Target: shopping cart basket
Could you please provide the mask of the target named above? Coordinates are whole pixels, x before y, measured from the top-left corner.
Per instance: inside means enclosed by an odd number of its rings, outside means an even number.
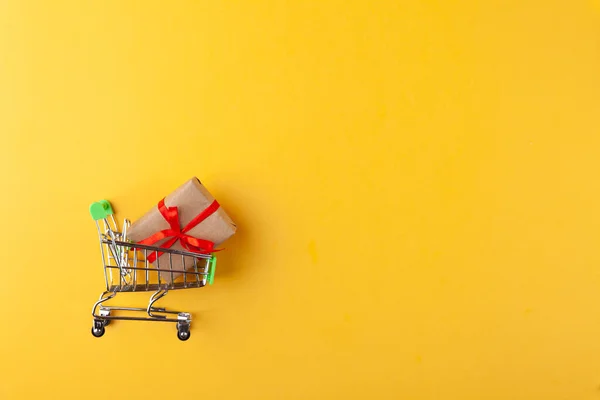
[[[122,233],[118,228],[111,205],[108,201],[103,200],[90,205],[90,213],[97,224],[106,287],[92,309],[93,320],[92,335],[100,338],[105,332],[105,327],[113,320],[133,320],[171,322],[176,323],[178,339],[186,341],[190,336],[191,313],[175,311],[153,306],[171,290],[198,288],[213,283],[216,264],[215,254],[204,254],[132,243],[127,240],[127,230],[130,225],[129,220],[124,220]],[[109,306],[102,304],[115,297],[118,292],[138,292],[140,291],[153,292],[146,308],[133,307]],[[190,267],[185,271],[173,270],[174,257],[181,257],[184,267]],[[113,311],[118,311],[147,314],[148,316],[114,315]],[[161,253],[168,255],[168,265],[160,265],[159,260]],[[153,252],[156,257],[156,267],[152,266],[147,260]],[[180,278],[174,279],[174,274],[181,274]]]

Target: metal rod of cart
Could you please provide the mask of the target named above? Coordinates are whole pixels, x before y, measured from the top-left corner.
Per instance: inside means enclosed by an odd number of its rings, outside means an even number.
[[[97,225],[105,283],[105,289],[94,304],[92,311],[93,321],[92,336],[101,337],[112,320],[127,320],[171,322],[176,324],[178,339],[183,340],[189,339],[190,335],[191,314],[187,312],[169,310],[155,306],[156,302],[164,297],[171,290],[199,288],[213,283],[217,257],[213,254],[205,254],[131,243],[127,239],[127,230],[130,225],[129,220],[124,220],[123,230],[119,231],[112,207],[108,201],[104,200],[91,204],[90,212]],[[142,292],[152,292],[147,307],[133,307],[106,305],[105,302],[112,299],[120,292]],[[173,269],[173,261],[176,257],[180,258],[184,267],[184,271]],[[154,253],[156,258],[156,268],[148,262],[148,256]],[[167,254],[160,259],[168,259],[167,265],[158,261],[161,254]],[[135,315],[121,315],[123,312]]]

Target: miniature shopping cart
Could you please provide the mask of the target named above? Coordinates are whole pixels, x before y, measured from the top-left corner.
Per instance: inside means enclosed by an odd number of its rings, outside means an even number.
[[[186,312],[173,311],[153,306],[171,290],[197,288],[213,283],[216,264],[215,254],[204,254],[132,243],[127,240],[127,232],[130,222],[126,219],[123,224],[123,232],[119,231],[111,205],[108,201],[104,200],[90,205],[90,212],[97,225],[106,287],[93,307],[92,313],[94,320],[91,332],[94,337],[101,337],[105,332],[105,327],[113,320],[130,320],[172,322],[176,323],[178,339],[185,341],[190,337],[191,314]],[[153,292],[146,308],[132,307],[109,306],[102,304],[115,297],[118,292],[138,292],[140,291]],[[180,256],[185,268],[188,263],[189,270],[183,271],[173,269],[173,260]],[[156,257],[156,268],[148,262],[148,256],[153,253]],[[160,259],[168,259],[167,265],[162,265],[158,262],[159,254],[167,254]],[[137,315],[114,315],[115,311]],[[181,274],[180,278],[174,279],[174,274]],[[144,316],[136,316],[143,312]]]

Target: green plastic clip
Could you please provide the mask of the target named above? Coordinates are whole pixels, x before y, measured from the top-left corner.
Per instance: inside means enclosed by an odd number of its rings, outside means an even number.
[[[209,284],[212,285],[214,282],[214,278],[216,267],[216,263],[217,259],[215,255],[213,254],[209,262],[209,268],[208,277],[207,279]]]
[[[102,201],[95,202],[91,204],[89,210],[90,210],[90,214],[95,221],[106,218],[114,213],[111,204],[106,200],[100,200]]]

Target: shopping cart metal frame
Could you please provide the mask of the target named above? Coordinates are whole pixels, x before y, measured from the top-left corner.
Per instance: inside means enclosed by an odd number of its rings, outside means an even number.
[[[92,313],[93,319],[92,336],[101,337],[112,320],[127,320],[169,322],[176,324],[178,338],[184,341],[189,339],[192,319],[190,312],[168,310],[153,305],[159,300],[166,296],[169,290],[200,288],[213,283],[217,257],[213,254],[205,254],[131,243],[127,239],[127,230],[130,225],[129,220],[124,220],[123,231],[119,231],[112,207],[108,201],[104,200],[91,204],[90,212],[96,223],[99,238],[105,282],[105,289],[93,306]],[[146,307],[131,307],[107,305],[102,304],[112,299],[120,292],[153,292]],[[173,257],[181,257],[183,265],[186,266],[186,260],[193,260],[193,264],[185,272],[173,269]],[[168,254],[168,268],[161,267],[159,257],[161,253]],[[122,311],[147,314],[147,316],[114,315],[114,311]],[[148,262],[148,254],[156,254],[156,268]],[[174,274],[182,274],[181,279],[175,279]]]

